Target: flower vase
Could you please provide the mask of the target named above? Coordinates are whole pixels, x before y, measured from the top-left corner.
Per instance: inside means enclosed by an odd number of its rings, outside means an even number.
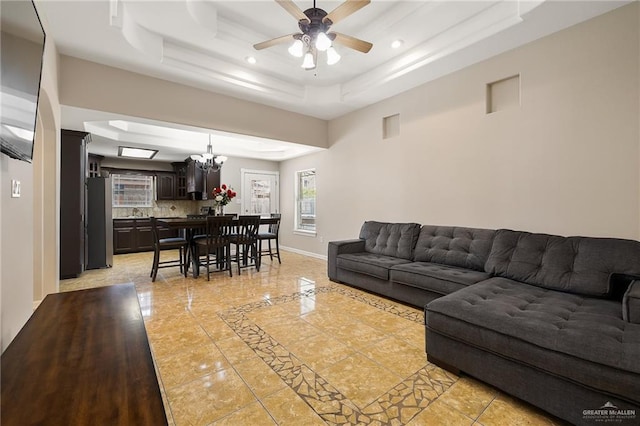
[[[219,204],[215,206],[215,215],[218,216],[223,216],[224,214],[224,206],[220,204]]]

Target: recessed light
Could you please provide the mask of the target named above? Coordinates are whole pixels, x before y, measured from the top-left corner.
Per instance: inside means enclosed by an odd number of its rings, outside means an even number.
[[[391,44],[391,47],[395,49],[396,49],[402,46],[404,42],[400,39],[396,39],[398,40],[394,40]]]
[[[143,159],[152,159],[158,152],[158,150],[153,150],[137,148],[119,146],[118,155],[120,157],[125,157]]]
[[[255,57],[251,56],[248,56],[244,59],[250,64],[256,64],[257,61]]]

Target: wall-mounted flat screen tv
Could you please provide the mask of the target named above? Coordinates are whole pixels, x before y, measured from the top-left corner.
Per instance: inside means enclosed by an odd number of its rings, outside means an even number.
[[[0,130],[1,152],[13,158],[29,162],[32,160],[37,111],[45,41],[45,34],[34,4],[31,0],[2,0],[0,7],[0,112]]]

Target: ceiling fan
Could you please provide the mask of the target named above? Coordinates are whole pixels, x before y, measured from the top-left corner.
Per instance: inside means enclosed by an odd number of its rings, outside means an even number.
[[[326,51],[328,64],[332,65],[340,61],[340,56],[333,47],[334,43],[365,53],[369,52],[373,45],[367,42],[354,37],[329,30],[332,25],[342,20],[370,3],[370,0],[347,0],[329,13],[320,8],[316,8],[316,1],[313,2],[313,7],[303,11],[291,0],[276,0],[277,3],[298,20],[298,25],[301,32],[290,34],[259,43],[254,45],[255,50],[265,49],[280,44],[289,42],[293,40],[293,44],[289,48],[289,53],[297,57],[303,57],[302,69],[311,70],[316,67],[318,51]]]

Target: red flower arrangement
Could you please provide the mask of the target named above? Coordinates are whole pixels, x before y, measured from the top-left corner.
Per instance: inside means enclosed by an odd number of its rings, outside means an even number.
[[[225,184],[222,185],[213,189],[212,193],[214,202],[218,206],[224,206],[228,204],[234,197],[238,194]]]

